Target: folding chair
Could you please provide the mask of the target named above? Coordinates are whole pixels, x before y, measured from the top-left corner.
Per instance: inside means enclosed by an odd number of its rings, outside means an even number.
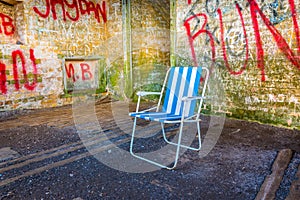
[[[134,117],[134,122],[130,147],[130,152],[133,156],[163,168],[172,169],[176,167],[179,155],[180,148],[185,148],[197,151],[201,149],[200,121],[200,113],[203,102],[209,75],[209,70],[204,67],[193,67],[171,67],[167,72],[161,92],[149,92],[141,91],[137,93],[138,97],[136,112],[129,113],[129,116]],[[176,146],[176,152],[173,166],[169,167],[157,162],[138,155],[133,152],[133,149],[135,134],[137,118],[153,121],[161,123],[162,132],[164,140],[169,144]],[[184,123],[197,123],[197,130],[199,146],[196,148],[181,144],[183,127]],[[141,97],[146,96],[147,95],[160,95],[160,97],[157,106],[143,111],[139,111]],[[179,122],[179,133],[177,142],[172,142],[167,139],[164,127],[164,124],[174,124]],[[201,81],[203,84],[202,91],[200,97],[198,93]],[[205,78],[201,80],[202,70],[206,70]],[[162,100],[163,102],[161,107]]]

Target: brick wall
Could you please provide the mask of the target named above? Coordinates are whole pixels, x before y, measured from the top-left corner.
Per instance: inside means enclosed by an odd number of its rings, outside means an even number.
[[[66,83],[71,82],[83,82],[100,76],[95,74],[100,72],[93,69],[86,60],[92,58],[102,60],[104,55],[109,54],[107,49],[101,47],[104,41],[113,36],[115,32],[122,32],[118,27],[108,35],[107,25],[109,20],[112,20],[107,12],[112,10],[111,4],[108,4],[105,0],[98,3],[91,1],[86,1],[80,6],[76,0],[72,2],[61,4],[46,0],[41,1],[29,0],[25,3],[21,3],[14,5],[9,5],[0,3],[1,23],[1,30],[0,34],[1,40],[0,46],[1,68],[1,84],[0,105],[2,110],[25,108],[37,108],[58,106],[71,103],[71,98],[63,98],[68,92],[66,89]],[[93,5],[96,9],[93,11],[89,10],[87,4]],[[64,65],[66,59],[73,59],[71,64]]]
[[[80,82],[89,87],[94,83],[107,85],[115,93],[120,94],[130,86],[134,89],[149,85],[157,89],[157,83],[163,78],[165,70],[170,64],[170,54],[176,64],[209,66],[212,73],[210,96],[219,96],[224,94],[223,99],[208,103],[206,107],[218,112],[224,112],[233,117],[295,127],[299,127],[300,119],[299,56],[300,52],[299,25],[300,0],[278,1],[232,1],[166,0],[130,1],[131,8],[125,8],[120,0],[93,1],[87,0],[80,6],[76,0],[61,4],[48,0],[29,0],[24,3],[14,5],[0,4],[0,110],[27,108],[36,108],[57,106],[71,103],[71,98],[66,98],[69,91],[67,84]],[[102,80],[103,74],[94,60],[101,60],[109,80]],[[97,8],[95,11],[87,9],[86,3]],[[189,40],[189,36],[193,36],[194,40]]]
[[[213,74],[224,87],[225,97],[221,106],[214,106],[232,116],[239,118],[296,127],[300,127],[300,88],[299,84],[300,70],[300,40],[299,36],[300,14],[300,0],[280,1],[215,1],[177,0],[176,5],[177,47],[176,51],[178,62],[209,66]],[[188,39],[188,34],[194,38],[191,43]]]

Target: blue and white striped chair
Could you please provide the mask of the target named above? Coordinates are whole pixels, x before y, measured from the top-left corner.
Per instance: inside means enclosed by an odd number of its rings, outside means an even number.
[[[151,163],[163,168],[172,169],[176,167],[179,155],[180,147],[195,150],[200,150],[201,146],[200,125],[200,113],[203,102],[209,75],[209,70],[204,67],[171,67],[168,71],[161,92],[138,92],[138,101],[136,111],[137,112],[129,113],[129,116],[134,117],[134,122],[130,147],[130,152],[133,156]],[[143,157],[134,153],[133,149],[136,125],[137,118],[159,122],[161,123],[162,131],[164,140],[169,144],[177,145],[174,163],[172,167],[169,167]],[[197,123],[198,139],[199,144],[198,148],[187,146],[181,144],[183,125],[186,122],[192,122]],[[139,109],[141,97],[148,95],[155,95],[153,94],[160,95],[157,107],[141,111]],[[180,123],[179,129],[178,142],[172,142],[167,139],[163,125],[167,123]],[[204,82],[200,97],[198,93],[199,93],[200,82]],[[205,78],[201,81],[202,71],[206,70]],[[164,95],[163,105],[161,106],[163,97]]]

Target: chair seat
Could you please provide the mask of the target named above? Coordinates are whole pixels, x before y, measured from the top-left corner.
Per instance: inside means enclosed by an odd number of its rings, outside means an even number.
[[[134,117],[135,117],[147,120],[161,122],[169,121],[180,120],[182,117],[182,115],[177,115],[164,112],[135,112],[133,113],[129,113],[129,116]]]

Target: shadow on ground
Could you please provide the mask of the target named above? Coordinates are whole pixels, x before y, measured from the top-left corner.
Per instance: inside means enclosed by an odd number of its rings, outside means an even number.
[[[187,151],[180,158],[178,166],[175,170],[162,170],[146,173],[126,173],[112,169],[101,163],[90,154],[82,143],[76,131],[72,117],[72,107],[65,107],[33,111],[15,112],[1,117],[0,136],[0,149],[8,147],[18,153],[14,158],[9,158],[0,162],[0,199],[120,199],[248,199],[255,198],[266,176],[271,173],[272,166],[277,154],[280,150],[288,148],[293,150],[293,159],[276,194],[276,199],[284,199],[288,196],[290,184],[295,178],[295,174],[300,161],[300,131],[281,128],[257,123],[230,119],[226,119],[222,133],[215,147],[206,157],[200,159],[197,152]],[[115,125],[111,118],[109,102],[97,104],[97,117],[106,124],[107,129],[104,129],[104,135],[114,131]],[[206,115],[203,119],[202,128],[204,132],[208,127],[210,117]],[[128,150],[129,141],[120,144],[123,148]]]

